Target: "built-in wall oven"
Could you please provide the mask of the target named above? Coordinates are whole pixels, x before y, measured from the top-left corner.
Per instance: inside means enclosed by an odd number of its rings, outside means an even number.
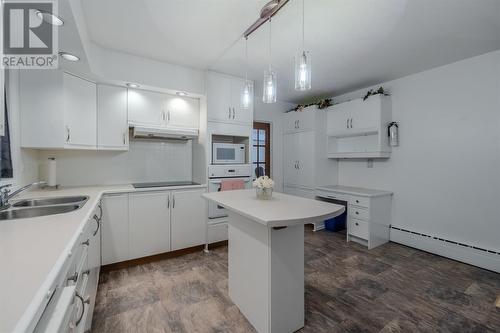
[[[213,143],[212,152],[212,164],[225,164],[229,165],[240,164],[244,164],[246,156],[246,148],[245,144],[223,143]]]
[[[208,190],[210,192],[216,192],[220,191],[223,180],[228,179],[238,180],[241,179],[247,189],[252,187],[252,168],[250,164],[245,164],[241,165],[210,165],[208,171],[209,171]],[[215,219],[227,216],[226,210],[222,207],[210,201],[209,204],[209,219]]]

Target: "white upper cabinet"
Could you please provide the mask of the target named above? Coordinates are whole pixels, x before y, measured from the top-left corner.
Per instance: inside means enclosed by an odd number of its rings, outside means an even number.
[[[249,109],[245,109],[241,108],[243,88],[244,89],[245,80],[238,78],[212,72],[207,73],[207,97],[208,119],[209,121],[229,123],[242,124],[248,125],[253,123],[253,100],[254,96],[251,96],[251,101]]]
[[[98,85],[97,89],[98,111],[98,121],[97,125],[98,131],[98,149],[121,150],[128,150],[128,133],[127,110],[127,89],[123,87],[104,85]]]
[[[168,94],[136,89],[129,89],[128,94],[128,116],[130,124],[157,126],[158,127],[173,127],[195,129],[199,129],[199,111],[200,107],[198,99],[186,97],[182,97]]]
[[[207,83],[208,121],[216,121],[229,122],[232,117],[231,100],[231,80],[224,76],[213,73],[209,73],[207,76]]]
[[[36,148],[97,149],[97,119],[96,84],[76,76],[58,70],[44,71],[22,70],[20,74],[21,147]]]
[[[64,87],[63,91],[64,97],[64,114],[66,134],[65,145],[85,149],[95,149],[97,144],[97,136],[96,127],[97,119],[96,96],[96,84],[64,72]]]
[[[165,118],[164,101],[165,95],[161,93],[134,89],[128,89],[128,121],[133,124],[161,126]]]
[[[316,112],[317,108],[315,105],[313,105],[306,108],[302,111],[292,111],[285,113],[285,117],[284,132],[289,133],[303,131],[307,131],[314,130],[315,115],[314,112]]]
[[[185,128],[199,128],[199,110],[200,108],[199,99],[184,97],[174,96],[170,95],[166,95],[165,104],[165,120],[164,122],[166,126]]]
[[[364,131],[372,130],[380,126],[380,120],[381,122],[383,97],[376,95],[378,96],[373,96],[364,101],[361,99],[357,99],[335,105],[330,108],[327,119],[328,125],[328,133],[341,133],[345,131],[349,132]]]
[[[391,110],[390,97],[381,95],[370,96],[367,100],[358,99],[334,105],[328,109],[327,116],[328,157],[333,158],[387,158],[390,156],[391,148],[388,144],[387,127],[391,120],[392,111]]]

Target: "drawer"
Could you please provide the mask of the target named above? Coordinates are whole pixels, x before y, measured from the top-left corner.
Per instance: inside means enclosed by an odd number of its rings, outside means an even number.
[[[370,207],[370,200],[368,197],[356,196],[350,196],[349,204],[351,204],[355,206],[358,206],[368,208]]]
[[[352,218],[348,218],[348,233],[354,236],[367,240],[369,239],[369,229],[368,222]]]
[[[324,191],[319,189],[315,191],[316,196],[327,198],[344,201],[348,202],[350,201],[350,197],[347,195],[346,194],[329,191]]]
[[[349,205],[348,208],[348,215],[352,217],[352,218],[365,220],[367,221],[370,219],[369,210],[364,208],[358,207],[351,205]]]

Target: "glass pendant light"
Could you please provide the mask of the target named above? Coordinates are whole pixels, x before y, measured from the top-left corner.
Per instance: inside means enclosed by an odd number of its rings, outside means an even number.
[[[242,93],[241,101],[241,105],[242,109],[246,110],[249,109],[253,98],[253,84],[248,79],[248,50],[247,45],[248,37],[245,37],[245,67],[246,65],[245,81]]]
[[[304,0],[302,0],[302,50],[296,55],[295,60],[295,90],[304,91],[311,89],[311,57],[309,51],[305,51],[305,7]]]
[[[269,69],[264,72],[263,89],[263,103],[275,103],[276,101],[277,75],[276,71],[272,70],[271,62],[272,58],[271,47],[271,18],[269,18]]]

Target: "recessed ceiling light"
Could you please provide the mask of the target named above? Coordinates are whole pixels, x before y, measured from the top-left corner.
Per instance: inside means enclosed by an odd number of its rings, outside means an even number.
[[[179,96],[183,96],[182,97],[189,95],[185,92],[180,91],[178,92],[175,93]]]
[[[81,59],[77,56],[66,52],[59,52],[59,55],[66,60],[74,62],[78,61]]]
[[[132,83],[127,83],[126,85],[131,88],[139,88],[140,86],[138,84]]]
[[[55,15],[51,13],[38,10],[36,13],[37,17],[38,17],[46,22],[56,26],[61,26],[65,23],[64,22],[62,19]]]

